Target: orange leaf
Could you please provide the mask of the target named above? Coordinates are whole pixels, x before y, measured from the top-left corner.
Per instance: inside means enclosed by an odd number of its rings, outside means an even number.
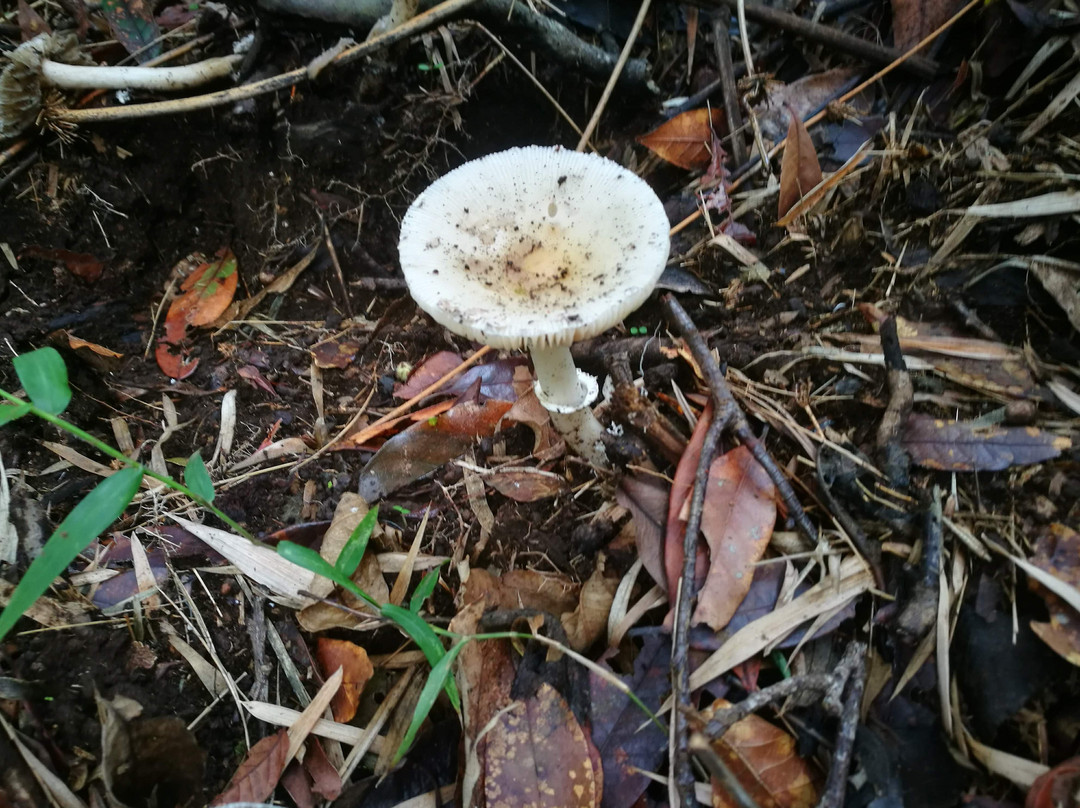
[[[173,300],[165,321],[182,319],[186,324],[194,326],[208,325],[214,322],[228,307],[235,293],[238,279],[236,258],[230,249],[220,251],[218,261],[202,264],[183,281],[181,288],[186,293]]]
[[[281,729],[275,734],[264,738],[251,747],[246,758],[240,765],[224,791],[209,804],[213,806],[239,802],[258,803],[264,802],[272,793],[279,781],[286,764],[289,745],[289,737],[285,729]]]
[[[710,470],[702,516],[701,528],[710,549],[710,566],[704,585],[699,593],[693,623],[706,623],[716,631],[726,626],[752,584],[755,565],[769,544],[776,518],[775,487],[768,475],[745,446],[740,446],[713,461]]]
[[[650,132],[637,138],[638,142],[645,146],[665,160],[687,170],[702,168],[709,164],[712,154],[713,133],[722,131],[726,126],[725,116],[722,110],[703,108],[684,112]]]
[[[335,721],[343,724],[352,720],[358,707],[360,695],[373,674],[373,667],[364,648],[347,641],[323,638],[319,638],[317,648],[317,658],[324,676],[330,676],[340,667],[343,671],[343,678],[341,686],[333,698],[331,705]]]
[[[766,808],[809,808],[817,803],[819,776],[795,751],[795,738],[757,715],[751,715],[734,724],[720,739],[713,742],[713,748],[750,795],[756,805]],[[736,804],[721,785],[714,779],[712,805],[716,808],[733,808]],[[718,700],[706,714],[711,714],[716,708],[729,706],[725,700]]]
[[[664,561],[669,595],[678,591],[678,585],[684,562],[684,541],[686,522],[681,513],[692,492],[701,451],[713,414],[711,400],[701,414],[690,440],[676,469],[670,491],[664,548]],[[705,569],[704,555],[698,542],[698,556],[695,569],[700,581]]]
[[[778,217],[782,217],[809,191],[822,181],[822,172],[813,144],[804,124],[789,106],[791,116],[781,168]]]

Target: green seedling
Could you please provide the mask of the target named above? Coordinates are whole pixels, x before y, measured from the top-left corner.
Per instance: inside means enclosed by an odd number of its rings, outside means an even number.
[[[102,533],[123,513],[138,491],[144,477],[150,477],[183,494],[211,512],[241,535],[252,538],[241,526],[213,505],[214,491],[212,482],[200,455],[196,452],[186,462],[183,483],[134,461],[99,439],[60,417],[72,399],[66,367],[60,354],[54,348],[43,348],[15,357],[13,366],[29,402],[1,389],[0,398],[7,402],[0,405],[0,427],[26,416],[37,417],[65,431],[122,464],[123,468],[106,478],[78,503],[47,540],[41,553],[32,563],[17,585],[0,617],[0,640],[8,633],[18,620],[37,600],[85,547]]]

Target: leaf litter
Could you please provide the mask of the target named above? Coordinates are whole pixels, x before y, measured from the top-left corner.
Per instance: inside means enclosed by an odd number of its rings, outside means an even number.
[[[687,665],[696,709],[722,698],[761,705],[711,745],[761,805],[840,805],[856,799],[856,784],[932,806],[998,798],[1045,803],[1054,780],[1035,781],[1048,765],[1070,783],[1070,739],[1041,731],[1045,705],[1074,698],[1074,676],[1040,676],[1038,697],[1002,665],[1000,688],[1031,695],[1005,707],[988,733],[975,676],[948,646],[955,632],[971,651],[998,641],[968,627],[967,614],[1017,627],[1066,671],[1077,663],[1076,598],[1077,283],[1068,247],[1076,238],[1075,64],[1065,35],[1075,10],[1066,4],[979,6],[923,0],[819,14],[806,40],[764,22],[747,31],[754,65],[726,64],[715,35],[744,37],[737,20],[704,8],[680,31],[658,20],[625,69],[649,55],[666,108],[690,109],[664,123],[655,106],[625,99],[626,117],[607,110],[592,145],[641,172],[661,195],[675,229],[671,261],[695,322],[726,368],[736,401],[810,513],[817,536],[798,535],[773,481],[728,432],[702,481],[697,466],[715,409],[700,371],[651,301],[574,357],[592,372],[632,386],[674,426],[663,442],[599,400],[615,471],[597,473],[567,448],[534,394],[528,360],[513,353],[482,355],[418,313],[400,287],[394,245],[399,215],[430,178],[459,163],[460,125],[477,154],[499,150],[514,122],[536,124],[531,82],[495,63],[466,25],[419,44],[387,74],[398,104],[375,82],[347,90],[333,70],[280,103],[289,139],[272,155],[240,124],[193,117],[131,123],[133,135],[83,124],[84,141],[48,146],[8,178],[21,192],[5,209],[5,345],[20,355],[48,340],[59,348],[76,393],[67,418],[179,479],[196,450],[208,459],[224,424],[220,396],[239,397],[236,445],[214,452],[199,487],[271,546],[239,537],[177,495],[146,488],[108,532],[54,571],[63,582],[29,611],[6,646],[0,676],[55,679],[59,698],[33,705],[56,730],[70,787],[100,800],[74,750],[90,750],[110,773],[130,767],[116,738],[139,737],[134,718],[107,718],[109,740],[78,737],[97,710],[65,663],[84,657],[110,696],[134,686],[156,715],[181,714],[206,762],[198,797],[315,804],[385,773],[400,750],[406,772],[419,754],[400,749],[434,662],[386,616],[394,604],[422,623],[463,635],[513,632],[513,637],[468,640],[450,667],[463,699],[461,755],[387,804],[460,787],[474,804],[662,805],[676,752],[667,746],[671,673]],[[34,528],[72,513],[83,481],[116,469],[32,428],[25,408],[8,403],[0,445],[18,556],[3,572],[12,581],[41,550]],[[954,25],[933,57],[943,70],[933,82],[890,72],[883,77],[827,39],[832,28],[908,51],[961,10],[987,27]],[[829,673],[854,641],[871,642],[864,703],[825,715],[796,698],[787,706],[759,695]],[[334,584],[273,552],[283,536],[335,566],[377,499],[380,522],[347,579]],[[140,59],[155,37],[143,4],[112,3],[102,12]],[[571,112],[596,106],[580,74],[567,81],[555,53],[538,50],[537,64]],[[445,696],[434,696],[417,740],[453,755],[459,743],[439,733],[459,721]],[[694,583],[679,581],[693,489],[704,484]],[[663,615],[687,586],[697,597],[685,648],[665,630]],[[334,708],[304,713],[319,679],[342,667],[342,685],[318,696]],[[17,19],[25,33],[66,21],[67,5]],[[824,450],[851,461],[824,492],[817,470]],[[602,3],[568,4],[584,44]],[[914,603],[930,628],[914,638],[896,628]],[[881,583],[858,557],[864,541],[883,550]],[[286,33],[304,59],[319,56],[312,34]],[[729,805],[710,779],[697,778],[700,798]],[[756,156],[740,167],[729,157],[731,137]],[[136,768],[152,774],[165,758],[151,747]],[[352,136],[363,159],[341,162],[339,145]],[[236,250],[183,260],[208,242]],[[43,770],[25,744],[15,766]],[[747,126],[729,132],[730,99]],[[900,361],[882,336],[896,323]],[[246,737],[235,715],[259,715]],[[876,732],[895,741],[874,751]],[[4,390],[21,386],[5,368]]]

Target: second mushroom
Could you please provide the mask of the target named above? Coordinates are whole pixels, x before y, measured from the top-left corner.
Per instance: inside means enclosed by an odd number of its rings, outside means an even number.
[[[452,332],[500,349],[528,350],[536,373],[536,392],[556,428],[576,451],[595,465],[607,465],[602,426],[590,408],[598,393],[597,379],[575,368],[569,348],[574,341],[595,336],[621,321],[647,299],[664,267],[669,254],[668,220],[662,204],[650,187],[632,172],[605,158],[555,148],[535,146],[505,150],[467,163],[437,180],[415,200],[403,220],[399,245],[400,264],[412,296],[423,310]]]

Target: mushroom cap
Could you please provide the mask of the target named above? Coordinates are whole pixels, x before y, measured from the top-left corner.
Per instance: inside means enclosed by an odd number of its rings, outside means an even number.
[[[664,268],[669,252],[669,223],[662,204],[648,184],[628,170],[602,157],[549,147],[529,146],[492,154],[465,164],[438,179],[415,200],[403,219],[398,252],[406,283],[418,305],[441,324],[456,333],[501,349],[526,349],[568,345],[597,334],[617,323],[646,300]]]

